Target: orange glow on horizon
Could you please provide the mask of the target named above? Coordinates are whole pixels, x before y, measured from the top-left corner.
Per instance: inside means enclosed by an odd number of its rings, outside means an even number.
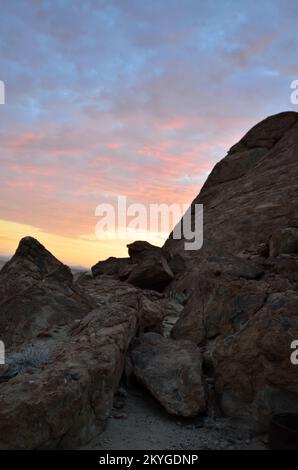
[[[157,234],[133,232],[130,239],[122,240],[115,239],[99,240],[93,234],[87,237],[66,237],[48,233],[45,232],[36,227],[15,222],[0,219],[0,241],[0,256],[12,256],[15,252],[21,238],[27,236],[31,236],[37,239],[41,243],[57,258],[64,263],[71,266],[78,266],[89,269],[100,260],[104,260],[110,256],[121,257],[127,257],[128,254],[126,245],[136,240],[147,240],[156,245],[161,245],[167,234],[162,237]]]

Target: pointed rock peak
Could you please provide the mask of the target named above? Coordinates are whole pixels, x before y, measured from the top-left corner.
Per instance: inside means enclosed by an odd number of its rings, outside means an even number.
[[[44,255],[46,254],[49,256],[53,256],[38,240],[30,236],[26,236],[20,240],[18,247],[16,251],[15,255],[22,256],[28,256],[33,258],[36,256]]]
[[[39,241],[32,237],[28,236],[21,239],[21,240],[15,254],[6,265],[6,269],[31,272],[34,276],[38,275],[42,278],[47,277],[54,277],[60,281],[72,281],[72,274],[70,268],[62,263],[49,252]]]
[[[257,124],[251,129],[247,133],[238,143],[231,147],[229,154],[243,151],[255,148],[263,148],[269,150],[277,143],[294,124],[298,122],[298,113],[293,111],[287,111],[289,112],[284,112],[268,117]]]

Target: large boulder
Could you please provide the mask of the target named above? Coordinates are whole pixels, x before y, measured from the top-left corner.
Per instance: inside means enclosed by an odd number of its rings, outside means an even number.
[[[148,289],[144,290],[106,275],[94,278],[83,278],[79,283],[79,287],[99,306],[107,306],[113,302],[122,303],[124,307],[129,302],[134,301],[138,308],[139,332],[142,333],[151,331],[161,333],[166,329],[168,330],[168,323],[169,319],[173,318],[177,319],[181,312],[181,305],[173,299],[166,296],[159,292]]]
[[[102,275],[112,275],[118,277],[119,273],[119,271],[128,266],[129,266],[130,262],[129,258],[122,258],[110,257],[107,259],[99,262],[91,268],[94,277]]]
[[[19,351],[17,359],[20,364],[19,356],[23,353],[22,367],[15,376],[9,377],[6,370],[6,379],[0,385],[1,402],[0,417],[0,449],[73,448],[87,442],[104,429],[112,407],[114,394],[117,389],[123,370],[126,351],[138,328],[138,310],[133,298],[125,304],[116,302],[91,312],[71,328],[64,338],[41,362],[33,364],[27,350]],[[14,356],[9,362],[10,369],[14,367]]]
[[[146,241],[136,241],[132,243],[127,245],[129,255],[132,263],[137,264],[142,262],[148,259],[158,259],[162,256],[167,257],[166,251],[161,248],[157,246],[153,245]]]
[[[174,275],[167,262],[164,257],[161,257],[157,259],[148,259],[142,262],[135,267],[130,274],[127,279],[127,281],[135,286],[139,287],[143,289],[150,289],[162,292],[165,288],[173,279]]]
[[[257,415],[264,424],[268,424],[270,418],[273,414],[287,412],[298,412],[298,402],[297,398],[298,384],[297,366],[291,363],[290,357],[292,352],[291,345],[293,339],[298,339],[298,292],[287,291],[283,293],[271,294],[263,306],[236,334],[225,337],[221,335],[214,343],[211,349],[217,390],[221,398],[222,409],[227,414],[237,416],[245,415],[249,416]]]
[[[175,341],[161,336],[155,333],[148,333],[135,340],[131,348],[130,356],[132,364],[133,375],[142,383],[170,414],[186,417],[192,417],[204,412],[206,405],[206,400],[204,387],[202,381],[202,362],[200,350],[192,341]]]
[[[188,290],[188,298],[184,309],[172,331],[172,337],[176,339],[189,339],[200,345],[223,333],[234,332],[252,316],[256,311],[262,307],[266,298],[268,287],[266,283],[253,279],[263,272],[253,263],[242,260],[238,263],[234,257],[220,259],[210,258],[203,263],[195,270],[189,272],[182,277],[178,285],[181,291]]]

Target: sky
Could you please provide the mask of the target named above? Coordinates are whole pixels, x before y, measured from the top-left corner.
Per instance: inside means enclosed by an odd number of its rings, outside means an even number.
[[[0,78],[5,84],[5,104],[0,105],[0,256],[13,255],[21,236],[33,235],[65,263],[89,267],[99,260],[112,256],[127,256],[126,243],[140,237],[161,245],[168,233],[132,233],[129,240],[101,240],[96,237],[96,207],[103,203],[116,203],[118,195],[127,196],[128,203],[189,204],[196,196],[214,165],[247,130],[266,116],[287,110],[298,110],[290,101],[290,82],[298,78],[297,45],[298,2],[291,0],[228,1],[222,0],[12,0],[1,3],[0,44]]]

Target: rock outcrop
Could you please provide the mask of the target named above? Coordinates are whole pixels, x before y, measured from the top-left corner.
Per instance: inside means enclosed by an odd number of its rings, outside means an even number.
[[[136,266],[132,271],[128,277],[127,281],[132,284],[143,289],[150,289],[162,292],[169,283],[174,279],[174,275],[169,266],[165,258],[163,257],[157,259],[149,259],[144,261]]]
[[[185,285],[187,289],[191,291],[189,299],[179,319],[172,330],[172,337],[176,339],[189,339],[201,346],[205,346],[208,341],[224,333],[234,333],[253,315],[262,307],[266,299],[268,287],[267,284],[262,281],[241,278],[236,275],[220,273],[212,262],[207,261],[199,267],[197,271],[193,271],[186,275],[181,280],[181,285]]]
[[[153,259],[158,259],[162,257],[167,258],[168,254],[166,251],[159,247],[153,245],[148,242],[144,241],[136,241],[127,245],[128,253],[133,264],[138,264],[148,259],[152,260]]]
[[[0,272],[0,322],[1,334],[5,341],[8,350],[26,342],[30,342],[35,338],[50,335],[52,330],[69,324],[82,317],[95,306],[91,299],[73,285],[73,277],[70,269],[59,261],[36,240],[30,237],[22,239],[14,256],[4,266]]]
[[[138,380],[144,385],[169,413],[177,416],[190,417],[196,416],[204,411],[206,407],[206,401],[205,390],[202,381],[202,362],[201,353],[198,347],[192,341],[175,341],[165,338],[160,335],[153,333],[148,333],[135,340],[131,348],[130,354],[133,373]]]
[[[108,259],[101,261],[100,261],[95,265],[92,268],[92,273],[94,277],[102,275],[108,275],[115,276],[117,279],[119,276],[119,271],[124,269],[128,266],[130,265],[130,259],[128,258],[123,258],[109,257]]]
[[[182,308],[180,304],[173,299],[168,298],[161,293],[147,289],[146,290],[140,289],[126,282],[122,282],[109,276],[102,276],[91,279],[82,279],[78,285],[82,290],[100,306],[105,306],[116,301],[123,304],[124,308],[128,302],[134,301],[138,309],[138,332],[141,333],[151,331],[163,333],[168,319],[174,317],[176,322],[180,315]]]
[[[76,324],[50,354],[47,361],[39,367],[23,367],[22,372],[0,385],[1,400],[0,419],[0,449],[7,449],[73,448],[87,442],[104,429],[112,407],[114,394],[117,389],[123,370],[126,352],[130,342],[137,332],[138,319],[137,308],[133,301],[124,305],[116,302],[92,311]]]
[[[220,397],[222,409],[225,414],[237,416],[249,415],[257,416],[260,422],[266,426],[268,422],[268,417],[273,413],[298,412],[298,381],[297,366],[291,365],[290,356],[292,351],[290,346],[294,338],[298,338],[298,292],[288,290],[284,292],[271,294],[261,309],[247,321],[244,327],[238,330],[236,334],[227,336],[221,335],[211,350],[215,372],[216,387]]]
[[[179,305],[159,292],[140,289],[106,274],[94,277],[87,275],[78,276],[75,282],[69,268],[61,263],[36,240],[28,237],[21,241],[15,255],[3,268],[0,274],[1,284],[0,325],[1,336],[6,342],[6,364],[0,367],[0,393],[2,406],[0,412],[0,449],[72,448],[84,444],[103,431],[112,408],[114,395],[117,389],[124,370],[126,354],[132,339],[148,330],[163,333],[165,318],[180,314]]]
[[[142,289],[147,289],[162,292],[173,279],[175,273],[180,272],[184,268],[182,259],[178,254],[171,257],[167,251],[159,247],[153,245],[145,241],[137,241],[128,245],[127,246],[130,258],[117,258],[111,257],[106,260],[98,262],[92,269],[93,276],[110,275],[117,279],[128,282],[133,285]],[[174,272],[169,265],[173,266]]]
[[[188,259],[186,270],[178,275],[169,287],[176,296],[183,295],[187,298],[184,310],[171,335],[177,339],[190,339],[203,348],[205,369],[215,382],[215,389],[224,413],[228,415],[244,415],[254,417],[265,425],[274,413],[293,410],[298,402],[297,369],[290,361],[291,341],[298,338],[297,322],[298,264],[298,113],[288,112],[267,118],[248,132],[214,168],[198,196],[192,203],[192,213],[196,203],[204,205],[204,242],[201,250],[184,253],[184,240],[168,239],[164,248],[172,254],[177,253]]]
[[[195,203],[204,205],[204,239],[203,248],[191,254],[193,258],[227,254],[237,255],[243,252],[255,251],[263,244],[268,244],[270,238],[276,231],[292,227],[298,227],[297,149],[298,145],[298,113],[292,112],[286,112],[269,117],[251,129],[239,142],[231,148],[226,157],[216,164],[199,194],[192,203],[193,208]],[[174,240],[170,237],[164,248],[171,253],[175,252],[183,253],[184,241]]]

